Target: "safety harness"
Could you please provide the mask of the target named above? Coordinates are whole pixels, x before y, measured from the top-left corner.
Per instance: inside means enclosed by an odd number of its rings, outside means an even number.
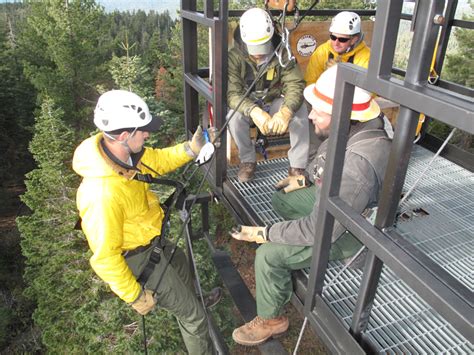
[[[161,254],[164,248],[164,240],[167,238],[169,230],[169,223],[172,207],[182,208],[184,205],[185,196],[186,192],[183,184],[175,180],[156,178],[149,174],[137,173],[132,179],[149,184],[156,184],[174,187],[175,191],[167,198],[165,202],[161,205],[165,213],[162,223],[160,235],[156,236],[149,245],[137,248],[131,251],[127,251],[122,255],[126,258],[136,255],[152,248],[153,249],[149,256],[149,259],[145,267],[137,278],[137,280],[143,287],[146,283],[153,272],[155,266],[161,261]],[[148,169],[154,171],[153,169],[142,162],[141,164]]]
[[[178,181],[167,179],[153,177],[153,175],[139,172],[137,168],[126,165],[112,154],[102,140],[99,145],[103,152],[103,156],[122,169],[126,169],[127,171],[134,170],[133,179],[142,182],[150,184],[155,184],[174,187],[175,191],[169,196],[161,206],[165,213],[162,222],[161,231],[159,235],[152,239],[151,243],[145,246],[141,246],[129,251],[122,252],[122,256],[129,258],[153,248],[147,264],[136,280],[143,286],[144,286],[152,273],[155,267],[160,261],[162,252],[164,248],[164,241],[168,234],[169,230],[169,223],[172,207],[182,208],[184,204],[186,193],[184,184]],[[138,162],[144,153],[143,149],[140,153],[131,153],[132,162]],[[73,229],[81,230],[81,224],[82,220],[80,216]],[[141,165],[157,175],[159,175],[155,170],[142,162],[140,162]]]

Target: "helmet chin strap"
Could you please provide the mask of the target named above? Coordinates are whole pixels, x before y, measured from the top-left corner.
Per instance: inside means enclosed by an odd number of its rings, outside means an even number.
[[[117,139],[113,136],[107,133],[108,132],[103,132],[103,134],[112,140],[117,142],[125,148],[129,155],[130,154],[133,152],[128,144],[128,140],[134,135],[138,128],[137,126],[124,141],[121,141]]]
[[[364,37],[364,33],[360,32],[358,40],[351,46],[346,49],[345,53],[347,53],[353,50],[358,45],[362,42]]]

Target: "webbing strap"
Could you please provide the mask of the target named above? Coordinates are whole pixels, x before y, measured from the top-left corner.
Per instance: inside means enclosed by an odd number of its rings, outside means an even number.
[[[145,267],[136,280],[143,286],[145,285],[150,276],[153,272],[156,264],[160,262],[163,249],[163,240],[166,238],[168,230],[168,223],[173,205],[173,204],[179,208],[182,208],[185,200],[185,192],[184,185],[180,182],[169,179],[155,178],[150,174],[145,174],[137,173],[134,177],[135,180],[147,183],[153,183],[175,187],[176,190],[170,195],[164,203],[165,214],[162,223],[160,236],[156,237],[153,241],[151,246],[153,250]]]
[[[353,65],[354,60],[355,54],[350,57],[349,58],[347,61],[347,63],[352,63]],[[332,52],[329,52],[328,60],[329,59],[334,59],[334,56]]]
[[[154,246],[152,251],[149,257],[149,259],[145,267],[137,279],[137,283],[138,281],[144,287],[146,283],[149,278],[153,272],[156,265],[160,262],[161,258],[161,254],[163,250],[164,249],[160,246]],[[161,240],[161,237],[157,237],[156,239]]]

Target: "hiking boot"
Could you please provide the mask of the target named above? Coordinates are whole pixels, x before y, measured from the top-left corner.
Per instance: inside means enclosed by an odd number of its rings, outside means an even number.
[[[244,163],[241,163],[239,167],[238,176],[239,181],[242,182],[246,182],[252,180],[254,176],[256,167],[256,163],[254,162],[248,162]]]
[[[208,293],[204,294],[204,303],[207,309],[211,309],[212,308],[219,303],[222,297],[222,288],[220,287],[215,287]]]
[[[292,176],[305,175],[305,169],[301,168],[294,168],[290,167],[288,170],[288,176]]]
[[[276,337],[283,334],[289,328],[289,322],[287,317],[282,316],[267,320],[257,316],[250,322],[234,330],[232,336],[234,341],[239,344],[249,346],[253,346],[261,344],[271,337]]]

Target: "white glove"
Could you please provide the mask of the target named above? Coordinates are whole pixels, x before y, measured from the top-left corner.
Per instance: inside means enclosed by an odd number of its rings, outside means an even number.
[[[196,159],[195,158],[195,162],[201,165],[209,161],[212,157],[215,151],[215,147],[211,142],[207,142],[201,149]]]

